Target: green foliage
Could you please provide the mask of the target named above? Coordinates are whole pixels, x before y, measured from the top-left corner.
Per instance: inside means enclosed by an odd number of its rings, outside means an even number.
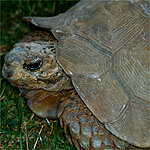
[[[7,1],[5,0],[1,0],[0,3],[0,64],[0,124],[1,128],[0,129],[0,149],[7,150],[17,149],[21,150],[26,149],[28,150],[33,149],[41,149],[64,150],[71,150],[75,149],[68,142],[64,136],[64,133],[60,126],[58,121],[54,122],[48,122],[44,119],[42,119],[34,115],[28,107],[27,108],[26,102],[19,94],[18,89],[11,86],[8,81],[3,78],[1,73],[2,67],[4,60],[4,54],[11,49],[13,45],[22,38],[26,33],[30,32],[33,28],[29,25],[25,23],[22,19],[23,16],[52,16],[65,11],[77,2],[77,0],[33,0],[11,0]]]

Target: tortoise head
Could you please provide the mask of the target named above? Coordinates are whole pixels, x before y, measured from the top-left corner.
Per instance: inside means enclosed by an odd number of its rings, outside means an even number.
[[[29,41],[31,42],[23,42],[17,43],[14,47],[5,57],[5,63],[3,69],[3,76],[9,80],[11,84],[20,88],[31,89],[41,89],[49,91],[60,91],[60,90],[69,88],[70,80],[65,74],[61,68],[58,64],[56,60],[55,53],[55,43],[57,42],[34,41]]]
[[[46,40],[42,41],[37,39],[37,36],[35,36],[36,41],[32,38],[31,40],[28,35],[28,37],[23,39],[22,42],[15,44],[13,49],[5,56],[5,61],[2,72],[4,77],[9,80],[12,85],[20,88],[21,93],[28,101],[28,105],[32,111],[36,114],[41,117],[46,117],[52,119],[56,119],[58,114],[58,107],[62,100],[66,99],[66,95],[62,94],[64,92],[58,92],[67,89],[71,88],[70,80],[63,71],[57,62],[55,52],[56,40],[52,40],[52,42]],[[42,38],[41,35],[40,33],[40,38]],[[44,37],[45,39],[45,34]]]

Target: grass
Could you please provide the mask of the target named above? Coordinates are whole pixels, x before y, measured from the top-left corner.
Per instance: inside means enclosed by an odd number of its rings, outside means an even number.
[[[64,133],[60,126],[58,121],[54,122],[47,122],[46,119],[42,119],[34,115],[31,111],[26,104],[26,100],[19,95],[18,89],[11,86],[2,76],[1,72],[4,61],[4,56],[6,52],[10,50],[13,45],[14,44],[21,39],[24,35],[32,30],[32,28],[22,20],[22,16],[52,16],[65,11],[77,2],[77,0],[34,0],[35,1],[27,0],[10,0],[8,1],[4,0],[0,0],[0,124],[0,149],[5,150],[19,149],[20,150],[48,149],[57,150],[75,150],[75,148],[69,144],[67,140],[64,136]]]

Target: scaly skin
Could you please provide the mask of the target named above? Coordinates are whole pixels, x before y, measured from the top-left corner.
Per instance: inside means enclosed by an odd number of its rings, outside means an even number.
[[[28,104],[32,111],[41,117],[47,117],[51,119],[56,119],[57,117],[60,119],[61,125],[64,128],[66,135],[71,143],[75,145],[77,149],[94,150],[125,150],[129,149],[136,150],[140,150],[139,148],[133,147],[125,142],[120,140],[105,129],[102,123],[99,122],[92,114],[81,100],[71,85],[70,78],[66,75],[58,64],[55,58],[55,44],[57,41],[48,33],[43,31],[41,32],[39,31],[28,35],[19,43],[15,45],[14,49],[7,54],[5,59],[5,63],[3,69],[3,73],[4,77],[8,79],[11,84],[22,89],[23,95],[28,99]],[[29,64],[34,61],[32,59],[38,59],[42,59],[42,64],[39,68],[30,71],[29,68],[34,67]],[[24,63],[26,65],[24,68]]]
[[[78,150],[143,150],[141,149],[133,146],[121,140],[114,136],[108,131],[105,128],[102,123],[99,122],[96,118],[89,110],[81,100],[80,98],[75,91],[72,91],[71,96],[66,100],[61,103],[59,108],[59,117],[62,128],[63,127],[68,139],[69,139],[70,143],[74,144]],[[147,150],[149,149],[144,149]]]
[[[77,94],[73,92],[71,96],[67,100],[62,102],[60,106],[59,113],[59,117],[61,125],[64,129],[66,135],[69,140],[70,143],[75,145],[78,150],[149,150],[149,148],[141,148],[135,147],[119,139],[108,131],[105,128],[102,123],[97,120],[91,113],[89,110],[81,100]]]

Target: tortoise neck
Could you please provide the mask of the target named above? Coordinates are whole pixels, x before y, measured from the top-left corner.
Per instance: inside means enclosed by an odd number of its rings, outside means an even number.
[[[43,90],[30,90],[22,89],[20,90],[22,95],[23,96],[28,100],[27,103],[29,107],[34,113],[40,117],[44,118],[48,118],[52,120],[54,120],[58,118],[58,113],[60,112],[59,107],[60,104],[64,101],[68,99],[73,92],[73,90],[64,90],[56,92],[51,92]]]

